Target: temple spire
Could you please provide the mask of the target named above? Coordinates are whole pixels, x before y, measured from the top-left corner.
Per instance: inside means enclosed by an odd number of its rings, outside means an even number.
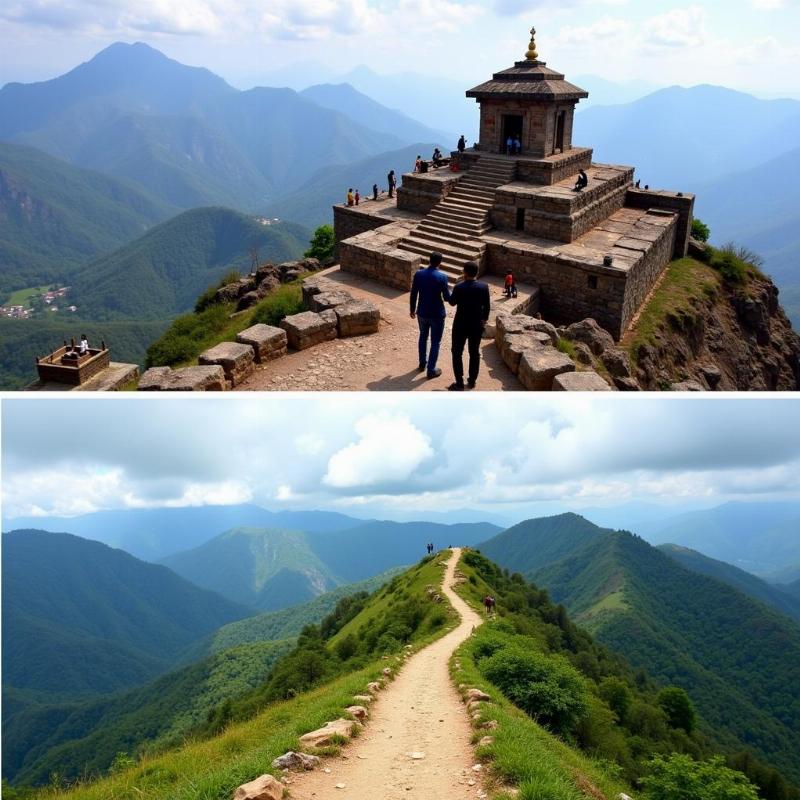
[[[538,59],[538,54],[535,41],[536,31],[535,27],[533,27],[530,32],[531,34],[531,39],[528,50],[526,54],[527,60],[536,62]]]

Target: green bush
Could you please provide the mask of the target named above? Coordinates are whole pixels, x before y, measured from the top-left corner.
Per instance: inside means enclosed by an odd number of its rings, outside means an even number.
[[[698,218],[694,218],[692,225],[691,233],[692,237],[702,242],[708,242],[711,234],[709,226],[704,223]]]
[[[229,322],[229,309],[223,305],[212,305],[199,314],[187,314],[177,318],[166,332],[147,349],[146,367],[171,366],[191,360],[198,354],[198,343],[222,332]]]
[[[236,269],[229,272],[215,284],[209,287],[197,300],[194,308],[195,313],[199,313],[217,302],[216,297],[217,291],[227,285],[237,282],[242,278],[240,274]]]
[[[658,703],[666,715],[671,727],[683,730],[690,734],[694,729],[696,722],[696,717],[693,705],[686,691],[678,687],[666,687],[659,692]]]
[[[258,307],[252,319],[252,324],[264,324],[274,326],[278,326],[283,319],[303,311],[302,287],[298,281],[290,284],[286,284],[278,288],[267,297]]]
[[[656,757],[650,763],[651,774],[642,779],[645,800],[758,800],[758,796],[754,788],[744,775],[726,767],[722,758],[717,757],[705,762],[695,762],[688,755],[674,754],[668,758]]]
[[[570,665],[560,658],[526,650],[512,645],[501,649],[479,663],[479,667],[487,679],[496,685],[513,703],[552,731],[567,736],[573,732],[577,724],[587,713],[587,699],[585,686],[582,677]]]
[[[321,264],[326,265],[333,263],[334,257],[335,239],[334,228],[330,225],[324,225],[317,228],[313,235],[309,248],[304,254],[306,258],[317,258]]]

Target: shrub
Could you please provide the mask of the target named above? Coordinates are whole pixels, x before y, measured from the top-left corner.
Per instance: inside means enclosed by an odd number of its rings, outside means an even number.
[[[147,349],[147,367],[171,366],[194,359],[198,352],[198,342],[202,342],[224,330],[229,321],[229,309],[223,305],[212,305],[199,314],[187,314],[177,318],[163,335]]]
[[[744,775],[726,767],[722,758],[715,758],[705,762],[695,762],[688,755],[674,754],[668,758],[656,757],[650,763],[651,774],[643,778],[641,782],[644,789],[644,797],[648,800],[758,800],[758,796],[754,788]]]
[[[698,218],[694,218],[692,225],[691,233],[692,237],[702,242],[708,242],[711,234],[709,226],[704,223]]]
[[[583,718],[587,711],[586,691],[582,677],[566,662],[558,658],[524,650],[518,646],[509,646],[497,651],[491,656],[483,660],[479,665],[486,678],[496,685],[513,703],[553,731],[562,735],[572,734],[579,720]]]
[[[630,690],[624,682],[618,678],[612,677],[603,680],[599,687],[599,693],[617,717],[618,721],[625,722],[631,703],[632,698]]]
[[[279,287],[266,298],[258,307],[252,319],[252,324],[264,324],[274,326],[278,326],[282,320],[289,316],[297,314],[303,311],[302,288],[298,281]]]
[[[197,300],[195,306],[195,313],[199,313],[216,303],[216,295],[218,290],[229,284],[235,283],[241,279],[240,273],[236,270],[232,270],[225,275],[218,283],[208,288]]]
[[[316,229],[311,240],[310,247],[303,255],[307,258],[317,258],[321,264],[326,265],[333,263],[334,257],[335,239],[334,228],[330,225],[322,225]]]

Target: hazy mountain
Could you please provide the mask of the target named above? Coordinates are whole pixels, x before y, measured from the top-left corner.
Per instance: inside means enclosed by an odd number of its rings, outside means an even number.
[[[77,269],[99,255],[116,249],[177,212],[130,182],[75,167],[32,148],[0,142],[0,295],[10,290],[46,284],[53,281],[69,282]]]
[[[577,108],[579,112],[594,106],[602,106],[628,104],[659,90],[661,87],[642,80],[612,81],[592,74],[584,75],[566,75],[569,81],[589,92],[589,98],[580,102]]]
[[[91,263],[74,277],[70,297],[81,316],[93,319],[168,319],[192,309],[199,295],[233,269],[249,271],[251,262],[250,249],[256,247],[262,259],[280,263],[300,257],[307,246],[311,234],[305,228],[288,223],[268,224],[230,209],[216,208],[200,208],[185,212],[150,230],[142,237]]]
[[[736,588],[753,598],[759,600],[800,621],[800,598],[792,596],[791,586],[774,586],[748,572],[737,568],[724,562],[709,558],[691,549],[671,544],[659,545],[660,550],[686,568],[719,580]]]
[[[362,524],[362,520],[333,512],[307,511],[287,511],[273,512],[248,503],[239,505],[101,511],[74,517],[20,517],[3,520],[4,531],[27,528],[65,531],[84,538],[96,540],[123,550],[141,559],[156,561],[172,554],[195,548],[228,530],[239,527],[274,527],[308,531],[331,532],[347,529]]]
[[[270,528],[237,528],[220,535],[197,548],[166,557],[161,562],[180,575],[198,585],[213,590],[234,601],[264,610],[276,610],[305,602],[328,591],[342,582],[313,552],[304,533]]]
[[[502,530],[488,523],[465,523],[449,525],[418,521],[402,523],[386,521],[370,521],[332,535],[320,534],[310,534],[308,540],[315,553],[341,580],[349,582],[359,581],[398,565],[412,563],[425,554],[425,545],[431,541],[437,550],[450,546],[472,546]]]
[[[785,586],[785,591],[794,597],[800,600],[800,579],[799,579]]]
[[[164,567],[145,563],[119,550],[68,534],[39,531],[14,531],[3,536],[2,583],[3,649],[3,682],[6,687],[59,696],[105,693],[138,684],[158,675],[176,662],[183,650],[193,642],[226,623],[250,615],[250,610],[191,584]]]
[[[300,95],[310,100],[319,106],[343,113],[360,124],[373,130],[395,136],[406,142],[431,141],[443,148],[448,146],[452,147],[452,134],[421,123],[410,116],[382,105],[347,83],[333,84],[328,83],[311,86],[303,90]]]
[[[721,743],[732,749],[751,748],[797,781],[799,774],[795,755],[800,751],[800,692],[788,688],[800,686],[800,625],[720,581],[692,571],[630,533],[586,529],[583,544],[577,536],[571,551],[568,542],[553,551],[556,560],[545,566],[539,551],[559,536],[565,520],[552,517],[550,532],[545,519],[534,530],[518,525],[515,538],[504,537],[503,547],[494,548],[499,565],[528,574],[558,602],[565,604],[577,622],[588,628],[598,639],[624,655],[633,665],[645,668],[663,683],[682,686],[689,692],[702,717]],[[486,553],[493,543],[486,542],[479,547]]]
[[[289,187],[299,185],[324,165],[357,160],[402,145],[400,137],[375,131],[338,112],[320,106],[288,89],[257,88],[241,93],[207,70],[184,66],[144,44],[114,44],[67,74],[52,80],[29,85],[7,84],[0,92],[0,139],[30,144],[73,163],[137,181],[163,200],[179,206],[226,205],[253,211]]]
[[[797,148],[796,131],[800,125],[800,102],[792,100],[761,100],[746,94],[716,86],[697,86],[692,88],[673,87],[661,90],[629,104],[586,109],[576,120],[574,138],[575,144],[594,148],[596,161],[629,164],[637,168],[637,179],[653,187],[696,192],[709,182],[763,163]],[[765,184],[757,197],[749,198],[754,203],[773,190],[773,186]]]
[[[778,570],[789,564],[800,563],[800,537],[796,534],[800,528],[800,505],[796,503],[752,503],[732,502],[712,509],[685,513],[654,524],[644,523],[636,530],[654,544],[671,543],[690,548],[710,557],[739,567],[755,574],[764,574]]]
[[[793,585],[800,580],[800,562],[783,568],[762,574],[762,576],[767,582],[783,587],[790,584]]]
[[[299,188],[288,193],[277,202],[268,206],[266,212],[268,216],[286,219],[313,229],[322,224],[331,224],[333,216],[332,206],[343,202],[349,188],[360,189],[364,203],[369,203],[373,184],[377,183],[382,192],[388,191],[387,174],[393,168],[398,174],[412,169],[417,155],[431,156],[435,144],[415,144],[399,150],[394,150],[356,162],[344,165],[332,165],[323,168]]]

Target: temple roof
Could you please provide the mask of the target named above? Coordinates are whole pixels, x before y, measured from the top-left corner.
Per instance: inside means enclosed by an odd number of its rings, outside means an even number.
[[[566,81],[564,75],[547,67],[545,62],[530,60],[517,62],[512,67],[494,75],[491,80],[468,91],[465,96],[479,100],[495,99],[521,100],[546,102],[573,101],[588,98],[588,92]]]

